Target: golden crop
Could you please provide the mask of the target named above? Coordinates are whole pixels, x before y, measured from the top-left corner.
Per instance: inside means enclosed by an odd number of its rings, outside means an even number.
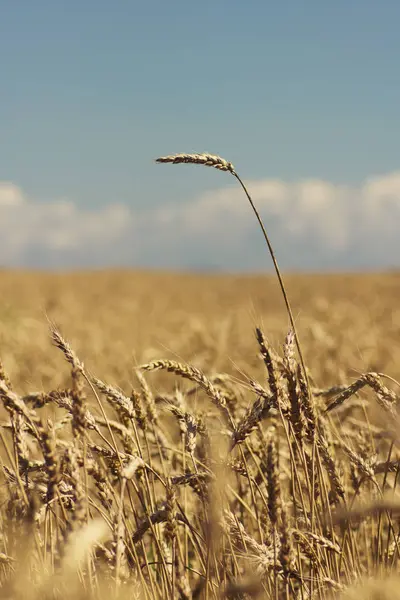
[[[295,340],[276,279],[271,276],[202,275],[119,271],[64,274],[0,272],[0,374],[2,465],[0,552],[0,598],[334,598],[400,598],[396,575],[399,566],[400,508],[397,488],[399,461],[398,411],[400,368],[400,276],[396,273],[361,275],[294,275],[284,278],[308,376],[309,388],[299,362]]]

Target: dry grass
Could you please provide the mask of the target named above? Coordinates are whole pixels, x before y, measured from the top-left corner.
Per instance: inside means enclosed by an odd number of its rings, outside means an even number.
[[[2,469],[0,560],[1,598],[270,598],[395,598],[400,547],[400,499],[397,489],[400,456],[398,414],[400,360],[400,275],[292,276],[285,278],[308,372],[310,391],[296,355],[294,338],[275,278],[118,272],[54,275],[1,272],[0,351],[3,366],[0,370]]]

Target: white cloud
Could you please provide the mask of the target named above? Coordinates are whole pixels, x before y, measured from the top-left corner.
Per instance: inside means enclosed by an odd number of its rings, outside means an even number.
[[[9,207],[18,206],[24,203],[24,198],[21,191],[19,187],[10,182],[0,182],[0,207]]]
[[[124,205],[112,204],[92,210],[85,209],[70,201],[58,200],[49,203],[34,201],[15,184],[0,181],[0,253],[2,266],[83,266],[135,265],[167,267],[214,267],[232,269],[263,269],[270,265],[256,221],[245,196],[236,181],[232,181],[229,186],[202,194],[181,205],[166,204],[136,212]],[[340,268],[391,267],[400,266],[400,171],[368,179],[358,186],[337,185],[327,181],[313,179],[291,182],[270,179],[246,182],[264,221],[282,265],[291,268]]]

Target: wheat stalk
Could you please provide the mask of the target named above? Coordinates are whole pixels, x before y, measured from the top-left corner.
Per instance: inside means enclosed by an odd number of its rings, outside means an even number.
[[[282,293],[293,332],[295,337],[296,345],[307,385],[307,389],[310,390],[307,373],[298,335],[288,297],[284,283],[273,248],[260,215],[244,183],[234,168],[233,164],[219,156],[206,153],[181,153],[157,158],[155,162],[160,163],[182,164],[183,163],[196,164],[213,167],[219,170],[229,172],[237,179],[243,190],[247,198],[258,221],[271,256]]]

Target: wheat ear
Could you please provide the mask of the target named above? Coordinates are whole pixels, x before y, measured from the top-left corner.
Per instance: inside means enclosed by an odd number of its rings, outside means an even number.
[[[222,171],[228,171],[235,175],[233,164],[218,156],[207,153],[197,154],[199,153],[192,154],[180,153],[182,154],[171,155],[157,158],[156,163],[163,163],[180,164],[185,163],[198,164],[215,168]]]

